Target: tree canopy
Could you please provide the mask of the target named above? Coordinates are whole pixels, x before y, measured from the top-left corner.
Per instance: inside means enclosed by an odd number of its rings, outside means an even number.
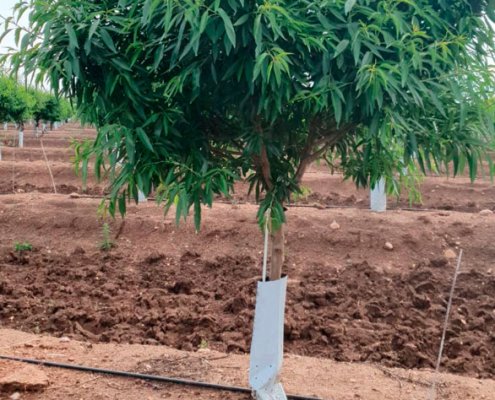
[[[0,122],[7,122],[11,121],[20,124],[31,118],[37,121],[43,120],[48,121],[56,121],[68,118],[72,115],[72,110],[68,101],[64,99],[58,99],[55,96],[43,91],[31,88],[27,88],[23,85],[19,83],[13,78],[4,75],[0,75]]]
[[[493,76],[488,69],[489,60],[494,54],[493,32],[489,20],[495,20],[493,0],[184,0],[150,0],[54,1],[31,0],[18,3],[16,17],[29,12],[30,29],[23,33],[11,19],[5,29],[18,31],[20,50],[8,57],[15,69],[21,67],[37,75],[38,82],[48,79],[56,92],[74,99],[82,119],[98,126],[98,136],[91,148],[80,148],[80,156],[96,155],[96,174],[111,174],[110,212],[125,212],[126,200],[138,197],[138,188],[148,195],[154,186],[167,209],[175,204],[177,220],[187,215],[192,206],[199,227],[201,204],[211,205],[216,194],[229,195],[236,180],[246,176],[261,203],[259,217],[261,224],[268,209],[275,229],[285,220],[283,206],[299,188],[303,173],[313,160],[331,155],[339,160],[345,174],[360,185],[373,184],[382,176],[393,177],[396,170],[403,177],[402,168],[418,164],[423,170],[441,163],[454,163],[454,173],[467,163],[474,175],[493,130]]]
[[[4,76],[0,76],[0,121],[6,122],[11,121],[18,123],[21,123],[30,117],[30,111],[34,104],[34,100],[24,88],[14,80]]]

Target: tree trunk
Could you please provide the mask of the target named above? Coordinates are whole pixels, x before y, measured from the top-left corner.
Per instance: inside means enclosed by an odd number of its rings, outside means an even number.
[[[284,250],[284,229],[283,225],[276,231],[272,232],[271,236],[272,246],[271,257],[270,276],[270,280],[273,281],[280,279],[282,276],[282,270],[284,262],[285,257]]]

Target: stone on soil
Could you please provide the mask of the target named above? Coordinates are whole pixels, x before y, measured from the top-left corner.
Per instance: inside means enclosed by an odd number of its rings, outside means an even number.
[[[493,211],[489,209],[484,209],[479,212],[479,214],[485,216],[494,214],[493,213]]]
[[[455,252],[451,249],[447,249],[446,251],[445,249],[444,256],[448,259],[455,259],[457,256]]]
[[[330,227],[332,230],[336,230],[340,229],[340,225],[334,220],[330,225]]]
[[[47,375],[40,369],[31,365],[28,365],[18,368],[4,376],[0,378],[0,392],[27,392],[42,391],[48,386],[49,382]]]
[[[387,242],[384,245],[384,249],[390,251],[392,251],[394,248],[395,247],[391,244],[393,243]]]

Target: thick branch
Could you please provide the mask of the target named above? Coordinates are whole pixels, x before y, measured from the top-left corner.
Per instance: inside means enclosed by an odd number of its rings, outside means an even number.
[[[308,141],[302,153],[301,160],[295,175],[296,182],[300,183],[309,165],[316,160],[324,155],[327,150],[332,146],[338,143],[354,126],[353,124],[345,124],[338,128],[333,127],[326,130],[321,130],[315,127],[314,129],[319,131],[317,135],[311,132],[311,124],[310,127],[310,131],[308,137]],[[316,147],[318,148],[313,151]],[[315,139],[319,137],[319,139]]]
[[[271,168],[266,149],[266,146],[263,144],[261,148],[260,161],[260,167],[263,178],[268,189],[270,190],[273,188],[273,184],[271,174]]]

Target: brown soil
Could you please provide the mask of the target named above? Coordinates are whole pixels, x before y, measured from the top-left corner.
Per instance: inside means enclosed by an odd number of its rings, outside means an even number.
[[[152,346],[113,344],[92,345],[84,342],[67,341],[3,329],[0,333],[2,352],[20,357],[28,357],[51,361],[182,378],[219,384],[247,387],[248,357],[243,355],[226,354],[207,349],[191,352],[180,351],[163,346]],[[317,397],[326,400],[354,400],[358,399],[375,400],[427,399],[433,380],[438,382],[437,400],[491,400],[495,389],[495,381],[461,377],[442,373],[437,376],[428,371],[411,371],[382,367],[378,365],[336,362],[326,359],[304,357],[286,354],[281,378],[288,393]],[[21,400],[58,400],[67,398],[101,400],[105,399],[136,400],[149,399],[153,400],[164,399],[248,400],[252,396],[191,387],[140,381],[43,367],[37,367],[49,377],[50,385],[43,393],[22,393]],[[23,364],[0,361],[0,375],[23,368]]]
[[[11,245],[2,249],[0,261],[0,321],[5,326],[93,340],[168,345],[187,350],[197,348],[204,339],[216,350],[246,353],[249,344],[255,286],[259,268],[261,242],[254,219],[255,207],[246,205],[234,210],[225,204],[205,213],[204,230],[197,236],[190,225],[177,228],[167,220],[162,224],[159,209],[150,204],[132,208],[122,230],[115,222],[112,232],[120,234],[116,249],[106,253],[95,250],[101,235],[101,226],[94,213],[99,200],[67,199],[39,194],[4,196],[0,213],[0,232],[6,243],[27,240],[35,246],[34,252],[13,253]],[[444,362],[446,370],[482,377],[494,377],[495,279],[490,262],[482,261],[493,259],[494,247],[480,248],[490,236],[481,240],[472,232],[493,229],[494,217],[475,216],[467,224],[462,213],[445,216],[432,214],[394,213],[380,215],[358,212],[296,209],[289,212],[288,256],[287,271],[290,279],[288,294],[286,328],[286,348],[290,353],[329,357],[341,361],[374,361],[385,365],[413,368],[432,367],[438,350],[441,326],[453,271],[452,264],[439,255],[450,241],[454,247],[461,234],[473,238],[464,242],[467,264],[458,284]],[[381,248],[388,236],[397,249],[390,253]],[[328,227],[334,218],[344,227],[336,233]],[[416,227],[409,226],[408,233],[398,233],[408,223]],[[447,227],[452,236],[437,235]]]
[[[53,193],[53,186],[47,165],[44,161],[25,161],[7,162],[0,162],[0,194],[7,193],[39,192],[46,193]],[[81,177],[76,176],[74,166],[67,162],[49,162],[49,164],[58,193],[67,194],[74,192],[88,194],[102,195],[104,192],[104,184],[97,184],[91,168],[89,168],[88,179],[85,190],[82,187]]]
[[[82,191],[80,178],[74,176],[67,139],[70,135],[91,136],[91,131],[74,130],[50,133],[52,141],[44,140],[59,195],[52,195],[53,188],[38,146],[16,149],[3,148],[6,159],[0,163],[0,309],[0,325],[37,333],[41,332],[98,342],[164,344],[191,351],[207,343],[211,349],[232,353],[245,353],[249,348],[255,287],[260,271],[262,240],[255,219],[256,209],[243,184],[238,185],[235,198],[204,212],[203,230],[197,235],[189,222],[176,228],[172,217],[163,218],[162,211],[151,202],[130,207],[125,223],[109,220],[116,249],[101,252],[102,224],[96,213],[100,199],[70,198],[65,194]],[[426,178],[422,186],[424,211],[391,211],[380,215],[367,211],[368,192],[314,167],[306,176],[305,184],[312,192],[288,211],[286,272],[289,276],[286,327],[286,349],[288,353],[344,361],[372,362],[389,367],[419,368],[432,367],[437,355],[454,260],[443,257],[444,251],[464,249],[465,256],[455,295],[442,367],[448,371],[489,379],[495,377],[495,275],[493,270],[495,215],[479,215],[479,209],[495,209],[495,188],[485,180],[471,185],[467,179]],[[14,242],[32,242],[34,252],[13,253]],[[91,178],[85,193],[98,196],[106,189]],[[334,219],[342,227],[336,231],[329,227]],[[393,243],[393,252],[383,249],[386,241]],[[394,206],[409,207],[406,198]]]
[[[3,161],[30,161],[32,162],[44,160],[41,148],[26,148],[4,147],[1,149]],[[69,162],[74,155],[74,151],[72,149],[62,148],[45,148],[45,150],[47,157],[50,162]]]
[[[436,176],[428,176],[421,182],[420,191],[422,196],[421,203],[411,204],[406,193],[399,199],[392,197],[388,199],[389,209],[406,208],[453,210],[467,212],[478,212],[484,209],[495,210],[495,187],[486,176],[481,176],[474,184],[466,177],[449,178]],[[40,139],[31,138],[31,132],[26,130],[25,148],[4,147],[2,155],[5,162],[0,163],[0,194],[27,191],[52,192],[53,190],[40,147]],[[298,198],[294,204],[302,206],[335,207],[369,208],[369,189],[357,189],[351,181],[343,181],[342,175],[337,173],[333,175],[322,166],[313,165],[306,175],[302,185],[310,192],[306,197]],[[105,193],[105,183],[97,184],[90,174],[86,189],[82,190],[81,179],[74,174],[74,167],[71,162],[74,152],[69,148],[71,139],[81,140],[94,137],[94,132],[88,129],[72,128],[68,130],[51,131],[42,138],[48,159],[55,173],[55,181],[58,191],[62,193],[73,192],[100,195]],[[238,183],[232,201],[254,203],[254,198],[248,195],[248,184]],[[15,138],[15,131],[0,132],[0,138]]]

